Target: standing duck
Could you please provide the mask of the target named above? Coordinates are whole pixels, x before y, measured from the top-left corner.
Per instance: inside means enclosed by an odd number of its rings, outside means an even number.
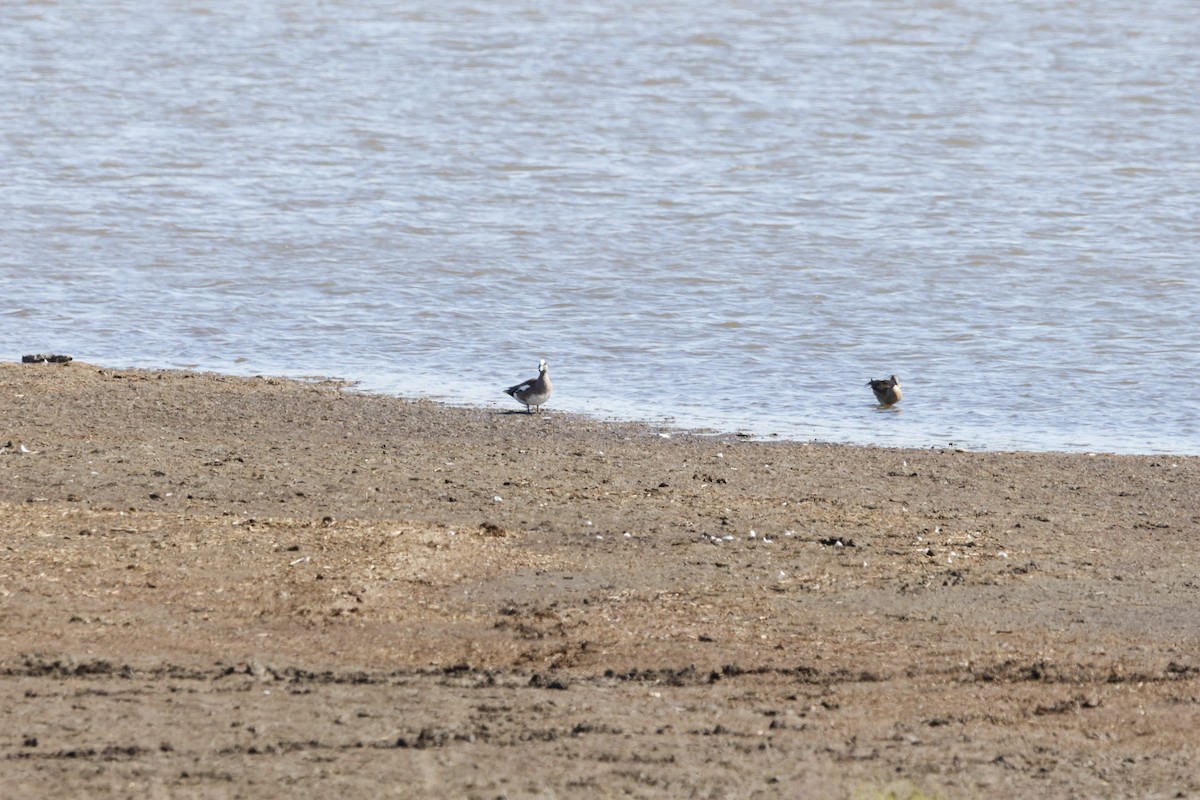
[[[547,362],[544,358],[539,361],[539,374],[537,378],[531,379],[505,389],[506,393],[526,406],[528,412],[532,413],[535,407],[538,407],[549,399],[553,389],[548,372]]]
[[[871,387],[878,402],[882,406],[889,407],[900,401],[902,397],[901,385],[895,375],[891,375],[889,379],[885,380],[881,379],[870,380],[867,385]]]

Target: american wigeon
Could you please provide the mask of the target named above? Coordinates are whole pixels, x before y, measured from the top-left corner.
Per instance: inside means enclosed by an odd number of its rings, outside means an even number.
[[[885,406],[890,406],[900,401],[902,397],[901,385],[895,375],[891,375],[889,379],[885,380],[879,379],[869,381],[867,385],[871,387],[879,404]]]
[[[539,376],[508,388],[504,391],[521,403],[525,405],[529,413],[549,399],[553,389],[549,375],[547,362],[544,358],[539,361]]]

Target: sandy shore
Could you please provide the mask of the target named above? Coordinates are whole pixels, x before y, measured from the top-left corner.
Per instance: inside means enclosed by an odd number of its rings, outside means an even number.
[[[694,436],[555,413],[524,415],[516,405],[474,410],[356,393],[342,385],[176,372],[113,370],[81,364],[0,364],[0,754],[7,797],[869,797],[1134,797],[1200,797],[1200,458],[895,450]]]

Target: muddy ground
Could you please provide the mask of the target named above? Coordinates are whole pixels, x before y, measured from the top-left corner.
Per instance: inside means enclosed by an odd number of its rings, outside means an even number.
[[[337,383],[114,369],[74,364],[0,364],[0,760],[4,797],[596,798],[906,797],[1200,797],[1200,458],[878,449],[695,435],[555,413],[523,414],[515,404],[475,410],[359,393]]]

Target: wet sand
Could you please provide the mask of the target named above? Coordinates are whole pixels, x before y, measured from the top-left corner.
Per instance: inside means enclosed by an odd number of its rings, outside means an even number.
[[[1200,784],[1200,458],[880,449],[703,436],[555,413],[526,414],[515,404],[477,410],[358,393],[339,383],[116,369],[74,364],[0,364],[0,750],[7,797],[880,797],[917,791],[938,797],[1198,797]]]

